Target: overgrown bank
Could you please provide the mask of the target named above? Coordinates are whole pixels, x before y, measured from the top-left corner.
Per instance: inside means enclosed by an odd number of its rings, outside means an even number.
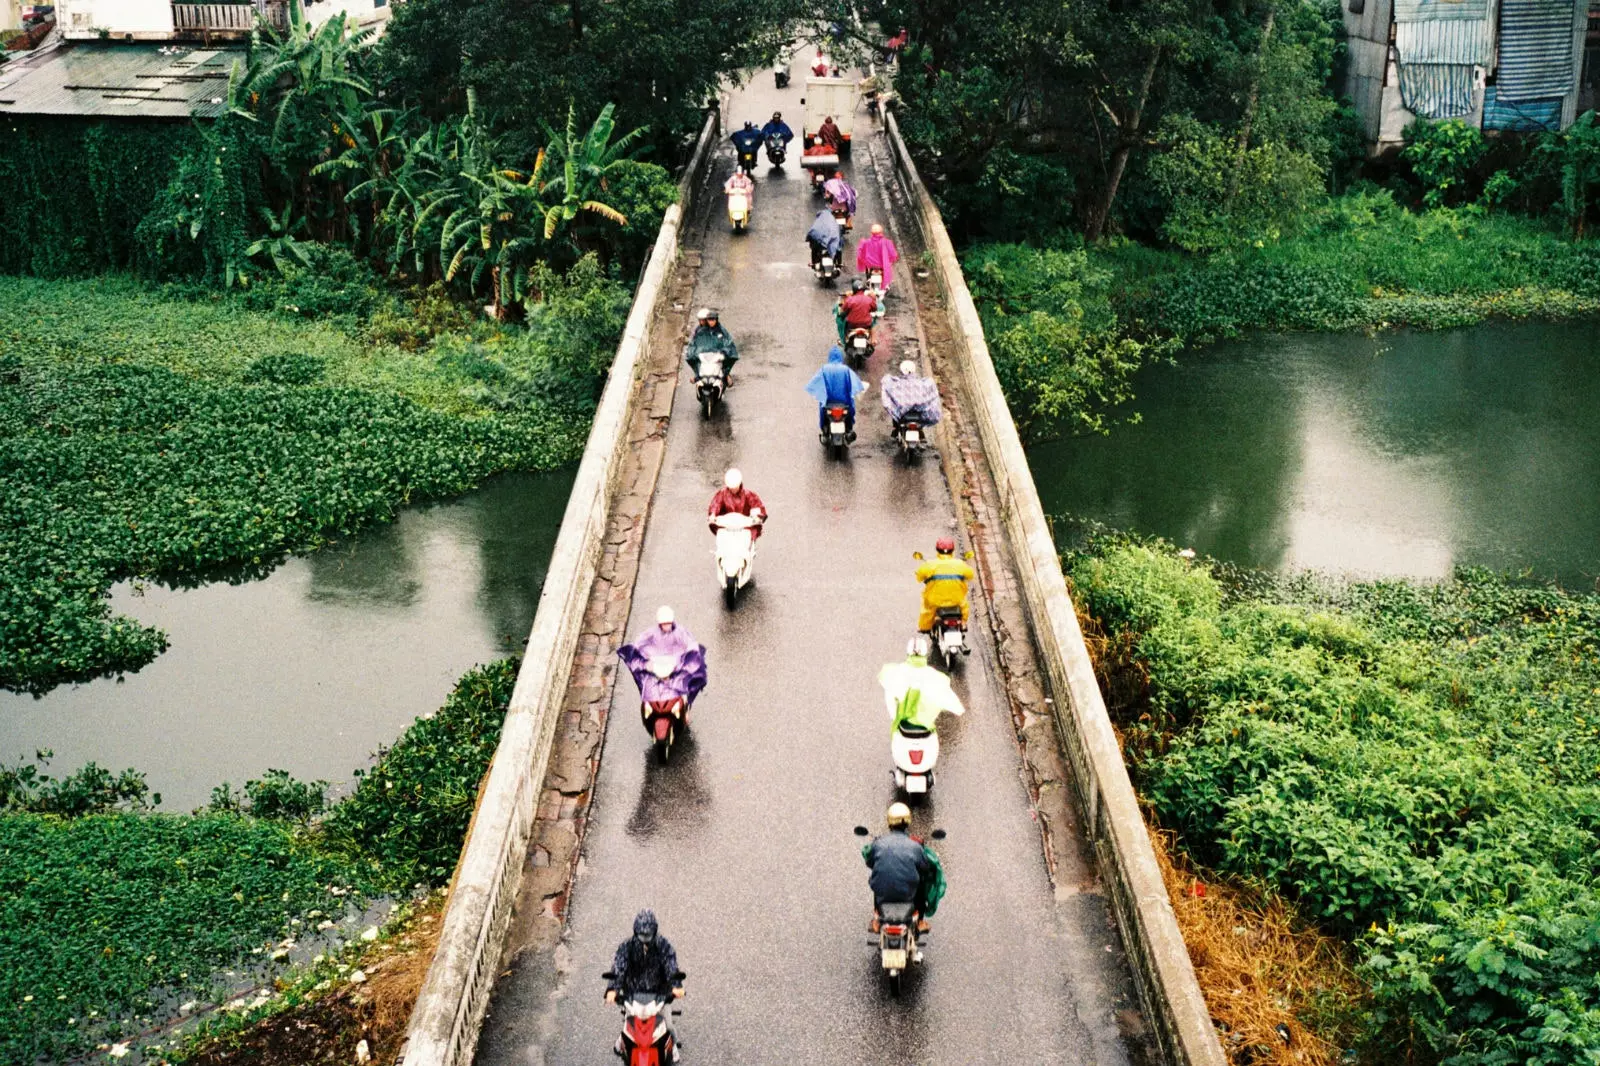
[[[1081,609],[1109,639],[1100,666],[1136,783],[1154,815],[1201,865],[1283,896],[1354,948],[1372,1006],[1355,1020],[1357,1051],[1368,1061],[1570,1063],[1600,1056],[1600,868],[1600,597],[1516,584],[1470,570],[1439,586],[1384,582],[1343,585],[1232,572],[1182,558],[1169,546],[1092,536],[1063,555]]]
[[[110,782],[92,767],[60,781],[42,780],[36,766],[0,767],[0,1062],[60,1060],[116,1044],[182,1045],[195,1025],[181,1005],[233,999],[241,1011],[262,1006],[283,969],[274,962],[303,946],[327,956],[362,932],[360,916],[371,900],[447,883],[514,688],[517,662],[505,659],[465,674],[440,712],[418,721],[362,775],[352,795],[322,814],[322,783],[303,784],[274,773],[236,793],[220,785],[210,806],[190,815],[154,814],[136,773]]]

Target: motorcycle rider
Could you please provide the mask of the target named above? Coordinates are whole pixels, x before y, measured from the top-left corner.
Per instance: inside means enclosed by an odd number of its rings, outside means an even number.
[[[841,154],[844,141],[844,136],[831,115],[826,117],[817,132],[816,136],[819,142],[827,146],[836,154]]]
[[[847,229],[853,228],[853,217],[856,211],[858,199],[857,192],[846,179],[843,170],[835,170],[833,176],[824,183],[824,198],[830,209],[837,205],[842,207],[845,215],[844,226]]]
[[[877,299],[866,291],[864,280],[858,276],[851,281],[851,291],[838,301],[835,314],[841,344],[845,343],[847,331],[861,328],[867,329],[870,337],[878,307]]]
[[[730,334],[720,323],[719,312],[714,308],[706,307],[699,310],[697,316],[697,326],[685,346],[684,357],[695,377],[699,377],[701,356],[712,350],[721,352],[723,357],[724,387],[730,387],[733,383],[732,371],[738,360],[737,347]]]
[[[911,360],[904,360],[899,365],[899,373],[886,376],[881,383],[883,405],[893,422],[897,424],[914,416],[924,425],[933,425],[941,420],[942,414],[937,386],[931,378],[922,377],[917,374],[917,365]]]
[[[875,222],[871,227],[869,237],[858,246],[856,254],[856,271],[864,273],[872,268],[881,270],[883,279],[882,290],[886,295],[890,288],[893,266],[900,257],[894,242],[884,234],[883,227]]]
[[[754,182],[749,173],[742,167],[736,167],[733,173],[726,182],[724,186],[725,195],[741,191],[746,197],[749,211],[753,214],[754,202]]]
[[[927,918],[934,914],[946,888],[942,865],[932,848],[910,834],[911,812],[905,804],[897,802],[889,806],[886,816],[888,830],[863,847],[862,856],[870,870],[869,885],[874,895],[874,917],[869,926],[869,932],[878,933],[881,929],[881,906],[885,903],[913,903],[916,907],[918,932],[928,932]],[[922,957],[919,949],[913,956],[913,962],[920,962]]]
[[[793,139],[794,134],[791,128],[783,121],[781,113],[775,111],[771,119],[760,129],[764,141],[769,140],[773,137],[779,137],[785,146]]]
[[[630,644],[618,648],[618,656],[635,679],[645,700],[682,697],[684,701],[684,724],[688,722],[688,712],[697,696],[705,687],[707,680],[705,650],[686,628],[677,623],[672,607],[663,605],[658,609],[655,625],[645,630]],[[674,658],[676,664],[674,672],[666,678],[659,678],[649,670],[650,659],[663,656]]]
[[[811,251],[811,261],[814,268],[819,264],[825,253],[837,263],[842,243],[842,233],[838,222],[829,209],[825,207],[819,211],[806,235],[806,239]]]
[[[759,538],[768,513],[761,499],[752,491],[744,487],[741,470],[731,468],[726,471],[724,478],[724,487],[714,495],[708,509],[708,525],[714,534],[718,530],[714,520],[720,515],[736,513],[757,519],[757,523],[750,528],[753,541]]]
[[[969,619],[968,585],[977,577],[969,563],[955,556],[955,540],[948,536],[938,538],[935,546],[936,558],[921,565],[916,572],[916,579],[923,584],[922,605],[917,627],[921,633],[931,633],[936,610],[940,608],[959,607],[964,627]]]
[[[762,130],[757,129],[752,121],[746,121],[741,129],[734,132],[729,138],[735,147],[740,165],[745,166],[747,159],[753,167],[755,157],[763,142]]]
[[[914,726],[931,732],[936,730],[938,716],[943,713],[964,714],[965,708],[951,686],[948,676],[928,664],[929,640],[925,635],[919,634],[908,641],[906,660],[887,664],[879,671],[878,680],[884,691],[886,705],[893,721],[891,731],[898,731],[902,723],[909,722]]]
[[[807,385],[805,390],[819,402],[819,438],[827,443],[828,405],[845,405],[846,440],[853,442],[856,438],[855,429],[855,399],[869,387],[853,369],[844,364],[842,349],[836,345],[830,348],[826,362],[816,373]]]
[[[642,909],[634,919],[633,936],[619,944],[614,956],[611,979],[605,994],[607,1003],[616,1004],[619,998],[642,992],[680,1000],[684,994],[683,987],[674,983],[679,970],[676,953],[669,940],[659,935],[657,919],[650,909]],[[620,1033],[613,1050],[619,1057],[625,1053]],[[674,1041],[673,1061],[678,1062],[680,1057]]]

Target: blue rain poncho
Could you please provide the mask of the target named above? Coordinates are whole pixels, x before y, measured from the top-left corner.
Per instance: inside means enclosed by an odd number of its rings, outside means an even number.
[[[816,373],[806,387],[806,392],[816,399],[819,405],[834,403],[848,404],[853,412],[855,398],[867,388],[866,384],[853,369],[844,364],[842,350],[836,345],[830,348],[827,362]]]
[[[806,235],[807,241],[821,245],[828,255],[837,259],[842,245],[842,233],[839,223],[828,209],[823,209],[818,213]]]

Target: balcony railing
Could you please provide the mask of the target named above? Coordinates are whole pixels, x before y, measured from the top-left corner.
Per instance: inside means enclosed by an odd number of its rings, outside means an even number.
[[[282,0],[259,0],[259,3],[173,3],[171,7],[175,32],[182,34],[197,33],[204,35],[245,35],[253,28],[258,14],[270,25],[281,30],[288,27],[288,4]]]

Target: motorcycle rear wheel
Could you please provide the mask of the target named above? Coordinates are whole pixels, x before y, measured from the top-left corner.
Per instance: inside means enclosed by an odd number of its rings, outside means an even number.
[[[724,595],[725,606],[729,609],[733,609],[736,604],[738,589],[737,577],[729,576],[725,578]]]
[[[715,400],[715,396],[709,393],[701,398],[701,405],[703,418],[708,419],[712,417]]]

